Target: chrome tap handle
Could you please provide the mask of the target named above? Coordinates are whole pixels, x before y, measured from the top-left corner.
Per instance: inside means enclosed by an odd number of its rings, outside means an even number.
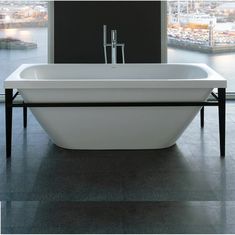
[[[121,48],[122,50],[122,62],[124,65],[125,61],[125,53],[124,48],[125,44],[122,44]]]

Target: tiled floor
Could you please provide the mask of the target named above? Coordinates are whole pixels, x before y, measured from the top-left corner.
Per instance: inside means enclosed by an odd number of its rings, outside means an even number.
[[[162,150],[132,151],[78,151],[61,149],[52,143],[31,114],[30,113],[28,127],[25,131],[22,126],[22,109],[14,109],[13,146],[12,159],[6,162],[5,153],[4,106],[0,104],[0,198],[2,202],[2,233],[235,233],[235,103],[229,102],[227,106],[227,130],[226,159],[221,159],[219,155],[217,108],[208,106],[205,111],[205,128],[201,130],[198,115],[174,147]]]

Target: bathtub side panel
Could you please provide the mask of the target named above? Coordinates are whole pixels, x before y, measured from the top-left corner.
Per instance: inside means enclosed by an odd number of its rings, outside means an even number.
[[[92,107],[72,108],[66,107],[64,108],[31,108],[32,112],[55,144],[62,147],[70,149],[155,149],[168,147],[174,144],[199,111],[201,107]],[[107,90],[100,90],[90,89],[85,91],[73,90],[66,90],[55,93],[55,90],[48,90],[40,92],[40,90],[27,90],[19,90],[26,102],[53,102],[106,101],[204,101],[210,93],[211,89],[135,89],[129,90],[121,89]]]

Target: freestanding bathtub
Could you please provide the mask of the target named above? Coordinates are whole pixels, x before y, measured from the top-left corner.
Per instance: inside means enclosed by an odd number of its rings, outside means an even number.
[[[98,102],[165,102],[170,101],[179,102],[202,102],[206,100],[213,88],[226,88],[226,80],[205,64],[79,64],[42,64],[26,65],[21,66],[5,80],[5,89],[17,89],[26,103],[49,103]],[[55,144],[61,147],[71,149],[155,149],[164,148],[174,145],[177,140],[199,111],[201,107],[178,106],[156,107],[38,107],[30,108],[33,114]]]

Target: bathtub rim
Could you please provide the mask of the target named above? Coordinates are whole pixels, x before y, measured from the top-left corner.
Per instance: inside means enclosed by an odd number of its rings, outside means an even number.
[[[75,89],[80,89],[87,88],[91,89],[100,88],[129,88],[127,89],[134,88],[227,88],[227,80],[207,65],[202,63],[161,63],[164,65],[186,65],[195,66],[201,68],[209,75],[205,78],[183,79],[120,79],[77,79],[78,80],[70,79],[61,79],[57,80],[53,79],[46,79],[40,80],[24,78],[20,77],[21,72],[26,69],[35,66],[50,65],[48,66],[61,65],[65,66],[67,65],[92,66],[105,65],[103,64],[58,64],[39,63],[35,64],[23,64],[16,69],[13,73],[8,76],[4,82],[4,88],[7,89]],[[156,63],[144,63],[140,64],[124,64],[128,65],[161,65]],[[108,66],[112,66],[110,63]],[[115,65],[119,67],[119,64]]]

